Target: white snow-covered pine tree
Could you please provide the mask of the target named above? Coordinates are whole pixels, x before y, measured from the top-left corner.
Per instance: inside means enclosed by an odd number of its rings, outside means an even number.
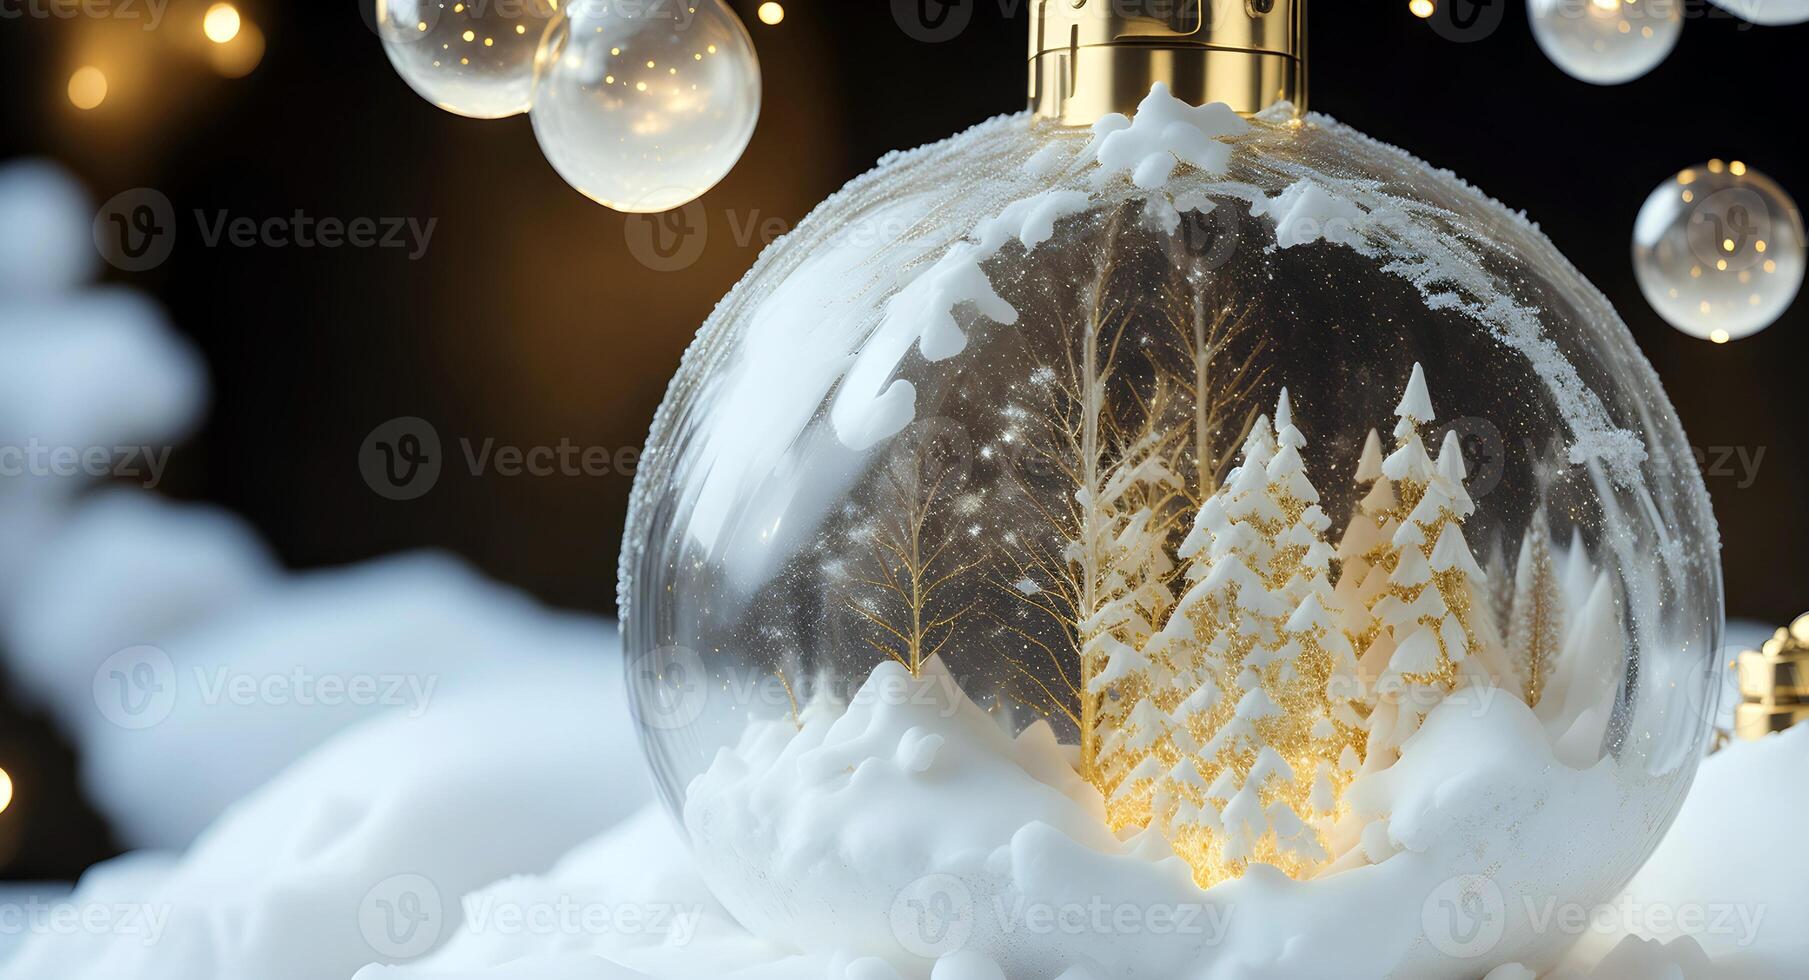
[[[1131,711],[1157,677],[1143,650],[1174,602],[1167,579],[1173,569],[1164,522],[1158,510],[1179,482],[1161,451],[1161,441],[1151,433],[1131,445],[1125,461],[1113,469],[1093,499],[1084,488],[1076,497],[1082,511],[1097,517],[1081,523],[1082,536],[1070,544],[1065,559],[1082,585],[1083,610],[1088,611],[1078,624],[1084,690],[1082,700],[1083,730],[1093,733],[1083,746],[1084,768],[1103,790],[1116,760],[1105,758],[1106,748],[1127,726]]]
[[[1360,593],[1374,596],[1368,607],[1379,628],[1361,659],[1361,671],[1374,682],[1366,757],[1371,768],[1391,764],[1401,744],[1419,727],[1426,713],[1459,684],[1473,655],[1491,659],[1483,573],[1463,535],[1462,524],[1476,509],[1463,485],[1465,475],[1461,449],[1454,432],[1448,436],[1436,461],[1426,449],[1420,430],[1435,418],[1422,367],[1417,364],[1397,409],[1396,448],[1382,463],[1382,474],[1392,485],[1396,505],[1379,528],[1388,535],[1388,548],[1366,575]],[[1376,573],[1386,570],[1386,589],[1377,594]]]
[[[1307,441],[1295,425],[1286,391],[1278,404],[1272,444],[1265,425],[1246,443],[1243,461],[1200,513],[1203,539],[1189,542],[1205,552],[1203,570],[1159,638],[1197,653],[1195,690],[1169,715],[1178,728],[1172,740],[1179,760],[1158,778],[1152,798],[1153,821],[1205,883],[1240,874],[1252,861],[1270,864],[1303,878],[1328,859],[1317,823],[1331,816],[1355,758],[1332,724],[1331,678],[1349,667],[1354,656],[1338,624],[1329,576],[1333,550],[1324,537],[1328,524],[1300,454]]]
[[[1245,460],[1259,460],[1255,467],[1230,473],[1224,485],[1204,502],[1178,550],[1186,592],[1167,617],[1164,626],[1134,653],[1121,651],[1100,679],[1113,687],[1120,710],[1101,744],[1099,767],[1110,821],[1115,830],[1148,826],[1153,822],[1152,801],[1158,781],[1195,746],[1181,720],[1194,715],[1210,715],[1223,709],[1216,678],[1209,669],[1209,649],[1229,650],[1248,641],[1223,634],[1223,625],[1239,616],[1235,605],[1242,588],[1210,590],[1200,584],[1210,572],[1215,553],[1241,564],[1249,574],[1247,581],[1261,581],[1253,567],[1266,567],[1272,546],[1268,540],[1233,522],[1224,510],[1240,478],[1246,481],[1245,490],[1266,488],[1262,467],[1276,453],[1275,437],[1266,415],[1257,419],[1244,443]]]

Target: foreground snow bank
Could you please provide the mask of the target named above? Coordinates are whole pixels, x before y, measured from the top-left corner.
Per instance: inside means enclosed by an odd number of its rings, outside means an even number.
[[[1015,980],[1053,979],[1078,966],[1095,978],[1474,977],[1510,960],[1550,966],[1571,939],[1541,925],[1527,896],[1594,902],[1613,892],[1620,869],[1600,866],[1586,842],[1610,838],[1628,787],[1611,759],[1579,772],[1557,762],[1535,715],[1511,695],[1454,697],[1433,711],[1394,767],[1354,796],[1361,819],[1381,821],[1363,845],[1377,864],[1297,883],[1263,866],[1202,893],[1184,864],[1149,835],[1121,842],[1107,832],[1098,795],[1074,774],[1070,752],[1040,723],[1013,740],[934,663],[915,679],[893,663],[879,667],[847,708],[813,704],[800,719],[757,724],[690,787],[684,817],[713,892],[751,931],[793,951],[878,957],[901,977],[938,977],[982,956]]]
[[[546,870],[561,854],[644,803],[649,792],[627,735],[626,708],[615,677],[620,661],[600,655],[589,662],[537,668],[512,681],[447,697],[417,719],[396,713],[344,733],[232,808],[183,857],[131,856],[91,869],[66,908],[106,919],[106,929],[44,930],[0,970],[0,980],[234,980],[327,980],[348,977],[367,963],[418,958],[454,932],[463,918],[458,897],[505,874]],[[180,795],[184,781],[173,776],[165,791]]]
[[[1764,980],[1799,978],[1809,972],[1809,887],[1801,837],[1803,814],[1809,814],[1809,726],[1800,726],[1757,742],[1735,744],[1706,761],[1677,820],[1649,862],[1605,912],[1602,920],[1611,928],[1592,928],[1579,943],[1575,959],[1588,964],[1625,936],[1673,944],[1699,944],[1716,969],[1701,976]],[[1685,980],[1696,980],[1699,974],[1685,972]]]

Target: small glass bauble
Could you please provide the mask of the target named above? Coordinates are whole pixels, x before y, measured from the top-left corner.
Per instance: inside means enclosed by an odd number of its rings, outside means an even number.
[[[692,4],[624,4],[606,0],[573,0],[564,19],[548,34],[536,66],[534,131],[546,157],[570,185],[599,203],[620,211],[646,213],[670,210],[699,197],[729,172],[745,150],[758,118],[761,99],[760,69],[750,36],[736,14],[720,0],[697,0]]]
[[[1682,171],[1656,188],[1641,209],[1634,228],[1633,255],[1637,279],[1647,300],[1666,321],[1687,334],[1720,343],[1748,336],[1769,327],[1792,305],[1805,277],[1805,229],[1801,213],[1788,193],[1776,182],[1742,162],[1714,160]]]
[[[392,65],[414,91],[440,108],[464,116],[483,119],[502,118],[527,111],[532,103],[534,56],[549,25],[558,17],[557,0],[375,0],[379,35]]]
[[[1600,85],[1622,84],[1644,76],[1665,60],[1676,45],[1683,29],[1683,0],[1529,0],[1528,12],[1535,38],[1546,55],[1565,72],[1582,81]]]

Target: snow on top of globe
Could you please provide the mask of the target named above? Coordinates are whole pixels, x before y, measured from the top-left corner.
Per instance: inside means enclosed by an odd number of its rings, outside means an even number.
[[[1341,247],[1371,258],[1379,271],[1412,284],[1429,310],[1464,317],[1521,357],[1564,424],[1567,460],[1636,493],[1645,483],[1649,452],[1642,435],[1620,426],[1547,325],[1548,313],[1499,272],[1503,262],[1537,261],[1561,270],[1569,266],[1524,220],[1454,178],[1321,116],[1243,119],[1222,105],[1190,106],[1157,84],[1132,116],[1107,116],[1092,132],[1047,126],[1024,114],[998,117],[942,143],[893,154],[818,207],[795,232],[771,246],[711,319],[748,324],[744,333],[705,329],[675,384],[710,373],[720,389],[693,488],[691,534],[711,554],[730,554],[737,578],[753,582],[815,524],[800,518],[757,531],[737,528],[746,490],[787,454],[807,450],[815,461],[810,481],[795,488],[796,518],[815,500],[826,505],[859,475],[862,456],[919,419],[919,393],[908,366],[948,361],[968,350],[968,331],[981,323],[1018,326],[1019,311],[995,287],[990,272],[1006,257],[1017,263],[1053,246],[1065,224],[1112,205],[1141,200],[1146,225],[1174,234],[1187,214],[1206,215],[1240,201],[1276,230],[1265,251]],[[1320,150],[1294,151],[1302,139],[1317,146],[1342,142],[1407,175],[1405,191]],[[1606,300],[1584,283],[1566,327],[1623,332]],[[1700,479],[1667,450],[1655,468],[1655,479],[1673,478],[1706,502]],[[1487,221],[1522,225],[1538,255],[1509,254]],[[1660,383],[1635,352],[1619,369],[1655,392]],[[813,423],[827,405],[829,441]]]
[[[1131,118],[1115,112],[1103,117],[1091,128],[1096,140],[1090,147],[1100,166],[1094,182],[1102,186],[1110,177],[1128,173],[1136,187],[1151,191],[1166,186],[1182,162],[1209,175],[1223,175],[1231,159],[1231,148],[1219,140],[1248,133],[1251,125],[1222,102],[1195,107],[1173,96],[1165,82],[1156,82]]]
[[[1244,183],[1222,181],[1240,145],[1257,128],[1224,105],[1190,106],[1158,82],[1131,117],[1112,113],[1096,123],[1083,146],[1051,141],[1000,178],[997,208],[965,230],[947,223],[925,228],[894,222],[899,244],[909,244],[914,232],[952,234],[955,238],[932,264],[901,271],[901,288],[883,304],[876,338],[861,351],[834,400],[833,421],[846,447],[863,450],[901,430],[915,418],[915,388],[894,376],[912,346],[931,363],[953,357],[967,346],[956,312],[969,304],[984,319],[1011,326],[1018,313],[994,291],[983,266],[1015,239],[1028,254],[1051,239],[1056,223],[1104,202],[1120,180],[1147,196],[1146,219],[1172,234],[1186,211],[1207,213],[1218,206],[1212,196],[1246,199],[1252,215],[1269,218],[1276,229],[1275,249],[1325,242],[1382,259],[1387,271],[1414,282],[1432,309],[1456,309],[1479,321],[1534,363],[1573,429],[1570,462],[1598,461],[1621,485],[1636,485],[1647,451],[1637,435],[1613,424],[1598,397],[1544,332],[1538,311],[1516,302],[1494,280],[1476,247],[1455,238],[1439,220],[1445,213],[1430,205],[1398,198],[1368,179],[1304,171],[1274,195]],[[1007,117],[979,127],[970,136],[977,137],[999,125],[1023,126],[1023,117]],[[900,164],[921,159],[914,153],[888,158]],[[1261,127],[1283,128],[1259,117]]]

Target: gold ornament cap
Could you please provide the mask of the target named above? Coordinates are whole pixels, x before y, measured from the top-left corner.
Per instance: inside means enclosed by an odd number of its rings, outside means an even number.
[[[1089,126],[1108,113],[1131,113],[1156,82],[1166,82],[1174,96],[1194,105],[1223,101],[1242,114],[1255,114],[1283,100],[1304,112],[1306,101],[1306,0],[1032,0],[1029,73],[1030,105],[1036,115],[1068,125]]]
[[[1786,628],[1781,629],[1758,650],[1741,652],[1735,663],[1743,700],[1736,710],[1735,734],[1743,740],[1755,740],[1809,720],[1809,614],[1804,614]]]

